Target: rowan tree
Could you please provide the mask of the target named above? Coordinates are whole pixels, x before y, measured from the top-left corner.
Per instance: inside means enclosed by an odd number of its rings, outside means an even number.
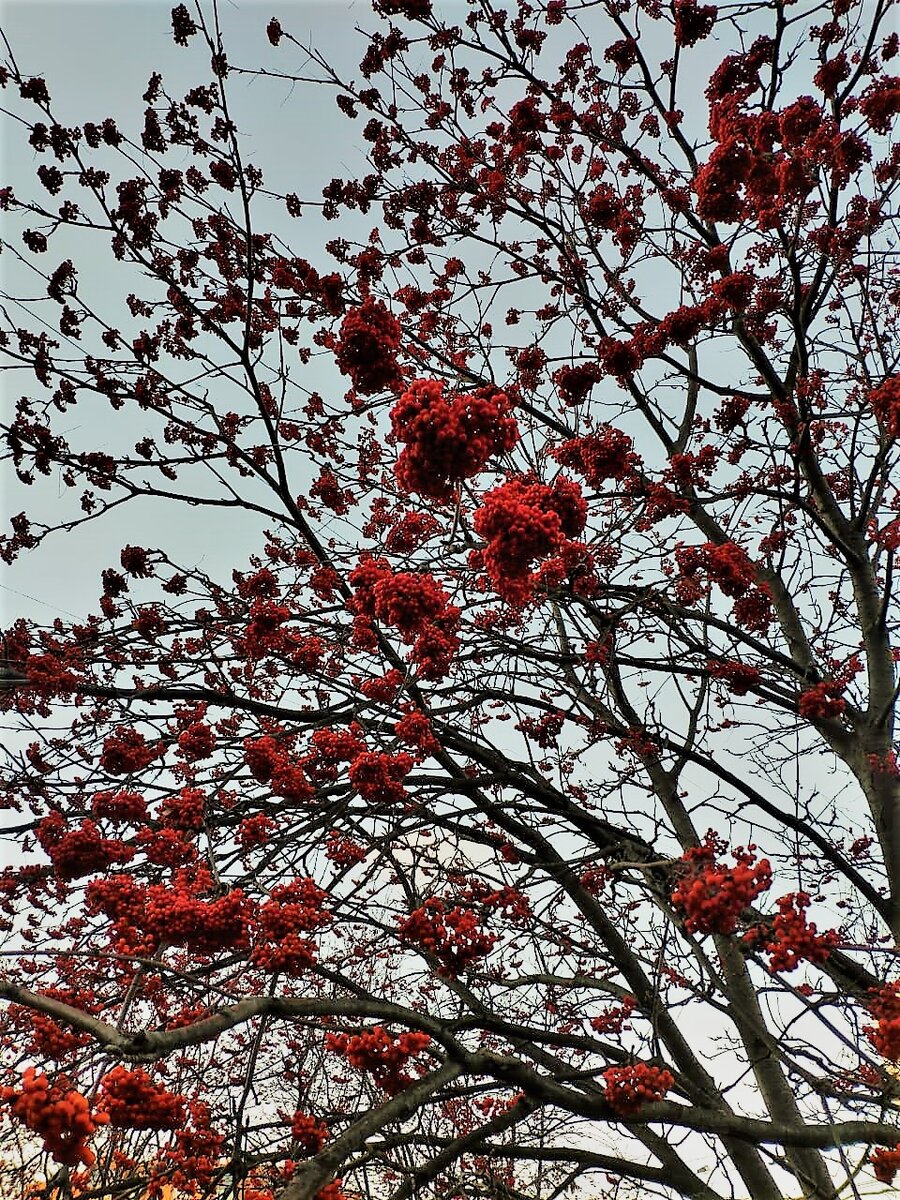
[[[22,72],[12,45],[3,72],[7,135],[28,140],[35,175],[3,181],[5,455],[30,501],[1,544],[5,562],[50,551],[60,535],[109,546],[94,605],[79,621],[15,618],[5,631],[4,813],[11,854],[1,875],[3,1195],[233,1197],[237,1199],[663,1197],[831,1200],[900,1169],[895,1065],[900,1059],[900,782],[894,744],[898,645],[893,573],[900,544],[897,205],[898,38],[886,0],[703,4],[690,0],[471,0],[466,8],[418,0],[377,0],[361,31],[359,72],[347,78],[291,30],[291,10],[267,22],[277,67],[242,61],[212,5],[175,7],[170,31],[196,78],[184,95],[156,72],[145,87],[143,127],[127,128],[115,114],[58,111],[52,78]],[[339,105],[367,166],[328,183],[307,161],[284,196],[251,157],[232,100],[249,79],[277,104]],[[220,577],[177,549],[234,513],[233,572]],[[292,250],[306,221],[333,223],[314,262]]]

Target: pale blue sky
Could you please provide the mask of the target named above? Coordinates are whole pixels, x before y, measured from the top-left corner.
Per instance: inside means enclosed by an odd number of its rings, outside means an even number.
[[[159,71],[173,96],[206,79],[205,58],[199,58],[196,39],[188,50],[174,45],[170,23],[171,2],[159,0],[84,3],[79,0],[7,0],[0,8],[3,28],[23,73],[45,75],[58,112],[69,125],[114,116],[121,128],[136,136],[143,125],[143,93],[152,72]],[[81,616],[96,609],[101,569],[117,563],[118,549],[127,541],[150,545],[165,543],[188,564],[199,562],[213,574],[224,578],[259,546],[259,517],[222,517],[208,511],[179,512],[173,530],[172,514],[167,512],[165,537],[154,536],[154,513],[129,505],[121,512],[73,535],[57,536],[4,572],[0,593],[0,625],[26,614],[45,620],[58,613]],[[241,132],[244,153],[263,168],[267,186],[315,200],[332,175],[351,175],[360,169],[363,145],[358,128],[339,113],[331,91],[231,76],[229,96]],[[226,2],[220,4],[220,19],[231,62],[300,73],[304,55],[285,41],[277,50],[270,45],[264,29],[275,13],[298,41],[315,45],[341,70],[354,75],[365,44],[353,27],[375,23],[369,5],[358,0]],[[23,509],[48,513],[72,502],[71,492],[40,476],[36,487],[23,489],[4,467],[2,489],[5,528],[8,515]],[[261,204],[259,220],[286,225],[293,252],[321,264],[323,241],[339,232],[310,209],[301,221],[288,222],[280,210],[267,213]],[[20,193],[34,170],[36,157],[19,130],[2,129],[1,185],[13,185]],[[11,373],[0,374],[0,395],[5,408],[35,385]],[[107,410],[78,405],[77,420],[96,420],[98,433],[113,415]],[[99,257],[95,287],[102,289],[110,260],[108,245]],[[107,308],[113,313],[123,302],[120,281]],[[5,255],[0,267],[8,283],[13,266]],[[78,255],[81,285],[92,285]],[[310,380],[308,387],[324,386],[324,381]]]

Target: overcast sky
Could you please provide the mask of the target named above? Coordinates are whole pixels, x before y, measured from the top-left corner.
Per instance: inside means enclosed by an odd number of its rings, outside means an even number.
[[[67,125],[114,116],[121,128],[137,136],[143,124],[143,93],[152,72],[159,71],[173,96],[206,79],[206,62],[198,57],[197,41],[187,50],[173,44],[170,21],[171,2],[130,0],[84,3],[73,0],[7,0],[0,8],[3,29],[23,73],[43,75]],[[341,117],[330,91],[234,77],[229,80],[229,97],[241,131],[244,153],[264,169],[267,186],[315,199],[332,176],[357,172],[363,159],[359,126]],[[82,617],[97,606],[100,570],[116,563],[119,548],[127,541],[153,545],[154,513],[129,507],[75,536],[51,538],[38,552],[24,556],[0,581],[0,625],[26,614],[45,620],[61,613]],[[343,72],[354,75],[365,42],[353,27],[375,23],[369,5],[358,0],[310,0],[306,2],[226,0],[219,6],[224,38],[231,62],[301,72],[304,56],[286,42],[277,51],[269,43],[264,29],[274,14],[299,42],[316,46]],[[259,516],[246,519],[246,531],[232,513],[224,519],[208,512],[172,525],[168,513],[165,543],[193,563],[225,579],[245,555],[259,548]],[[10,514],[23,509],[50,513],[73,498],[63,487],[39,477],[39,488],[20,488],[3,468],[3,526]],[[1,127],[0,186],[13,185],[19,193],[35,169],[35,156],[21,132]],[[293,253],[321,263],[324,238],[337,236],[335,225],[325,226],[312,211],[289,227]],[[7,409],[28,387],[15,372],[0,375],[3,405]],[[110,411],[99,403],[76,408],[78,420],[97,420],[98,449]],[[98,261],[97,285],[111,261],[108,248]],[[122,281],[114,288],[110,317],[122,303]],[[7,284],[11,265],[5,255],[0,264]],[[305,384],[318,388],[314,363]],[[80,284],[91,285],[79,261]]]

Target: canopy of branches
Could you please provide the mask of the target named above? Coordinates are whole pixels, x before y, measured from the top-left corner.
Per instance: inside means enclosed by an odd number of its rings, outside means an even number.
[[[13,513],[0,552],[27,593],[27,568],[60,548],[105,562],[45,599],[77,616],[13,613],[4,627],[0,1012],[0,1194],[11,1199],[397,1200],[860,1197],[900,1171],[896,1065],[900,1058],[900,774],[896,754],[898,615],[893,576],[900,544],[897,204],[900,168],[897,10],[886,0],[702,4],[694,0],[381,0],[354,12],[358,69],[306,46],[298,8],[258,20],[265,50],[251,56],[214,2],[176,6],[157,70],[134,85],[142,117],[70,110],[11,35],[0,77],[14,178],[3,178],[2,443]],[[336,102],[347,178],[290,148],[257,162],[253,116],[296,111],[307,123]]]

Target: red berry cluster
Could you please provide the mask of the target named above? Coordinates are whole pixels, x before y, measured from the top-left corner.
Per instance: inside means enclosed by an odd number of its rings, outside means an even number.
[[[100,762],[102,769],[111,775],[126,775],[140,771],[161,754],[163,747],[161,742],[154,745],[148,744],[144,736],[133,727],[124,727],[104,741]]]
[[[802,204],[815,186],[822,167],[828,171],[833,182],[844,186],[870,157],[869,149],[856,131],[841,129],[830,114],[811,96],[800,97],[780,112],[752,111],[747,101],[764,87],[763,70],[771,63],[775,45],[767,38],[760,38],[743,54],[726,57],[714,73],[706,92],[710,105],[709,129],[717,143],[707,163],[698,171],[694,181],[700,215],[710,220],[732,223],[753,216],[763,230],[786,220],[789,212]],[[900,100],[900,89],[891,95],[891,81],[883,79],[872,85],[859,104],[873,129]],[[822,65],[813,80],[817,88],[829,101],[852,70],[842,54]]]
[[[175,830],[195,832],[203,828],[206,798],[204,792],[198,788],[186,787],[165,798],[160,808],[159,819],[164,825]]]
[[[592,390],[594,385],[601,380],[603,374],[598,363],[586,362],[573,367],[562,367],[553,374],[552,379],[564,404],[574,406],[584,402]]]
[[[298,1109],[294,1114],[291,1123],[291,1136],[301,1154],[305,1156],[313,1156],[320,1151],[328,1139],[330,1132],[326,1123]]]
[[[365,860],[367,853],[366,848],[336,830],[332,830],[327,836],[325,854],[328,859],[341,867],[348,867]]]
[[[760,671],[756,668],[734,660],[710,659],[706,665],[707,671],[712,678],[722,680],[733,695],[738,696],[744,696],[752,688],[758,685],[761,681]]]
[[[427,1048],[431,1042],[430,1035],[418,1032],[408,1032],[395,1036],[379,1025],[358,1035],[326,1034],[326,1048],[343,1056],[354,1068],[371,1074],[375,1084],[391,1095],[400,1092],[412,1082],[412,1078],[405,1069],[412,1058]]]
[[[366,750],[361,728],[354,723],[345,729],[333,729],[325,727],[315,730],[311,740],[311,759],[308,765],[311,775],[318,780],[333,782],[338,776],[337,765],[344,762],[351,762]]]
[[[319,475],[310,488],[309,493],[310,497],[317,500],[326,508],[338,515],[345,515],[355,500],[352,490],[342,487],[340,481],[332,468],[326,465],[321,468]]]
[[[615,1113],[622,1116],[635,1115],[645,1104],[661,1100],[674,1085],[674,1077],[670,1071],[642,1063],[618,1067],[611,1067],[604,1071],[601,1077],[604,1083],[605,1098]]]
[[[632,439],[613,426],[600,426],[596,431],[583,437],[568,440],[556,448],[552,453],[556,461],[583,476],[590,487],[597,489],[608,479],[621,480],[632,474],[640,466],[640,458],[633,450]]]
[[[872,83],[867,89],[860,101],[860,109],[872,129],[886,135],[890,130],[892,119],[900,113],[900,76],[887,76]]]
[[[404,446],[395,467],[398,482],[407,491],[442,501],[453,500],[460,481],[477,475],[492,457],[511,450],[519,437],[515,419],[509,415],[510,403],[506,393],[489,387],[466,393],[444,396],[445,382],[437,380],[416,380],[399,399],[390,414],[393,434]]]
[[[245,741],[244,748],[245,760],[254,778],[261,783],[268,783],[273,794],[293,803],[302,803],[314,796],[314,789],[307,777],[302,763],[291,757],[291,745],[279,743],[273,736],[267,735],[257,739]]]
[[[256,599],[250,604],[250,617],[239,645],[240,650],[244,656],[252,661],[256,661],[268,654],[276,654],[285,650],[289,640],[283,627],[291,618],[293,614],[290,608],[268,599]]]
[[[173,886],[151,885],[144,890],[143,931],[157,940],[202,954],[246,946],[251,905],[241,889],[234,889],[212,900],[201,894],[210,886],[207,880],[194,881],[185,876],[178,876]]]
[[[406,572],[393,573],[386,559],[364,554],[348,578],[355,592],[347,606],[357,615],[354,624],[354,642],[362,648],[373,648],[378,642],[372,623],[376,619],[387,625],[397,628],[403,641],[413,644],[409,659],[418,663],[420,676],[428,679],[443,678],[458,647],[457,629],[461,610],[449,603],[449,597],[431,574]]]
[[[106,1074],[100,1082],[101,1098],[99,1108],[112,1126],[119,1128],[144,1129],[179,1129],[186,1120],[185,1097],[168,1091],[163,1085],[154,1082],[146,1071],[138,1068],[132,1069],[119,1065]]]
[[[405,706],[404,715],[396,722],[394,728],[397,736],[401,743],[413,747],[421,753],[428,755],[432,754],[439,750],[440,746],[433,733],[431,722],[427,716],[413,706]]]
[[[207,896],[213,885],[208,870],[194,869],[179,872],[171,885],[140,885],[129,876],[120,874],[92,881],[86,889],[86,913],[102,913],[114,922],[114,931],[123,948],[152,950],[162,942],[205,954],[228,948],[246,947],[251,905],[241,889],[234,889],[210,900]]]
[[[755,579],[755,569],[746,552],[734,542],[726,542],[721,544],[709,543],[699,546],[677,546],[675,552],[675,558],[683,579],[695,581],[699,575],[704,574],[717,585],[724,594],[734,599],[739,599],[753,586]]]
[[[561,551],[569,539],[576,538],[584,528],[587,516],[587,507],[578,484],[560,476],[549,486],[525,477],[512,479],[486,493],[474,519],[475,531],[488,542],[481,555],[484,567],[497,593],[511,605],[521,606],[531,598],[539,579],[531,571],[536,560],[544,559]]]
[[[375,586],[372,593],[374,616],[384,624],[396,628],[404,640],[411,643],[424,627],[445,611],[449,598],[447,594],[431,574],[402,572],[385,576]]]
[[[44,1149],[59,1163],[70,1166],[80,1164],[91,1166],[95,1156],[85,1143],[109,1119],[104,1112],[92,1114],[87,1099],[69,1086],[64,1076],[55,1084],[51,1084],[46,1075],[28,1067],[23,1074],[19,1091],[8,1086],[0,1091],[0,1100],[10,1105],[10,1114],[28,1129],[42,1138]]]
[[[728,935],[734,933],[742,913],[754,899],[771,886],[771,868],[767,858],[757,861],[752,847],[732,851],[735,862],[734,867],[718,861],[715,856],[726,848],[710,831],[701,845],[688,850],[681,860],[682,877],[670,895],[673,905],[684,914],[684,928],[691,933]]]
[[[191,1127],[176,1130],[172,1143],[163,1150],[160,1165],[164,1170],[167,1182],[175,1193],[191,1197],[210,1194],[214,1182],[222,1170],[222,1151],[226,1138],[209,1126],[210,1116],[207,1106],[198,1102],[193,1102],[189,1104],[192,1121]]]
[[[86,818],[76,829],[68,830],[62,815],[54,813],[39,823],[36,837],[53,864],[55,873],[60,880],[70,881],[88,875],[107,871],[111,866],[128,862],[134,857],[134,849],[117,839],[104,838],[95,822]]]
[[[210,757],[216,745],[216,738],[213,729],[207,724],[203,722],[194,722],[178,736],[178,746],[183,757],[190,762],[198,761]]]
[[[101,791],[93,796],[91,806],[92,815],[98,819],[104,819],[114,823],[141,824],[146,819],[147,811],[146,801],[139,793],[127,790],[117,792]]]
[[[44,1013],[23,1006],[11,1005],[9,1009],[9,1017],[13,1028],[29,1033],[32,1037],[27,1049],[43,1059],[60,1062],[90,1042],[90,1036],[63,1025]],[[42,990],[42,995],[50,999],[58,1000],[88,1013],[97,1011],[95,996],[91,990],[75,987],[50,987]]]
[[[237,838],[242,850],[246,851],[258,846],[264,845],[271,837],[277,827],[276,823],[263,812],[243,819],[237,829]]]
[[[134,578],[147,578],[151,573],[151,568],[148,561],[150,552],[141,547],[126,545],[121,552],[120,561],[124,570]]]
[[[410,554],[433,536],[441,526],[432,514],[421,512],[407,512],[392,526],[385,540],[385,547],[391,554],[402,555]]]
[[[278,765],[282,762],[284,751],[274,737],[265,736],[254,740],[248,739],[244,744],[244,753],[245,761],[253,776],[259,783],[265,783],[269,781]]]
[[[450,672],[460,644],[456,631],[460,609],[450,605],[442,616],[435,622],[425,627],[415,642],[409,655],[410,660],[418,666],[417,674],[420,679],[431,681],[442,681]]]
[[[736,623],[748,631],[765,634],[768,630],[772,620],[772,609],[771,596],[766,583],[759,587],[753,588],[735,602],[732,612]]]
[[[873,1151],[870,1161],[876,1179],[881,1183],[892,1184],[900,1168],[900,1142],[892,1149],[878,1148]]]
[[[769,955],[769,971],[792,971],[803,961],[818,963],[826,961],[839,942],[839,935],[835,929],[819,934],[815,923],[808,922],[805,911],[811,903],[809,895],[803,891],[783,895],[776,902],[779,911],[770,925],[758,927],[745,933],[745,941],[755,948],[764,949]]]
[[[342,322],[335,350],[337,364],[341,372],[351,378],[354,388],[359,392],[366,395],[398,387],[401,377],[396,357],[400,347],[401,325],[381,301],[367,298],[362,305],[350,309]]]
[[[475,912],[457,906],[449,907],[441,898],[431,897],[399,923],[400,940],[420,947],[437,958],[441,963],[440,974],[453,979],[489,953],[496,941],[495,937],[480,930]]]
[[[331,920],[331,914],[325,906],[326,894],[311,878],[303,877],[273,889],[268,900],[259,907],[254,923],[254,947],[251,957],[254,964],[269,972],[279,972],[292,976],[298,976],[315,961],[316,945],[309,937],[301,936],[327,926]]]
[[[402,672],[396,669],[391,669],[382,676],[362,681],[359,686],[361,693],[371,700],[385,704],[390,704],[395,700],[404,682],[404,677]]]
[[[698,5],[696,0],[675,0],[675,39],[678,46],[689,47],[706,38],[712,31],[718,15],[718,7],[710,5]]]
[[[590,1020],[590,1026],[596,1033],[617,1035],[629,1027],[626,1023],[632,1015],[636,1006],[635,996],[627,995],[623,999],[622,1004],[609,1006],[600,1014]]]
[[[378,751],[365,751],[356,757],[350,765],[348,775],[351,785],[362,798],[376,805],[405,802],[409,797],[402,783],[414,764],[413,757],[404,751],[394,754]]]
[[[877,1026],[866,1026],[864,1031],[872,1045],[887,1059],[895,1062],[900,1061],[900,980],[884,985],[870,995],[867,1006],[870,1012],[878,1021]]]
[[[843,685],[834,681],[821,681],[812,687],[803,691],[798,698],[798,714],[807,719],[816,720],[832,719],[840,716],[846,710],[846,704],[841,695],[844,689]]]

